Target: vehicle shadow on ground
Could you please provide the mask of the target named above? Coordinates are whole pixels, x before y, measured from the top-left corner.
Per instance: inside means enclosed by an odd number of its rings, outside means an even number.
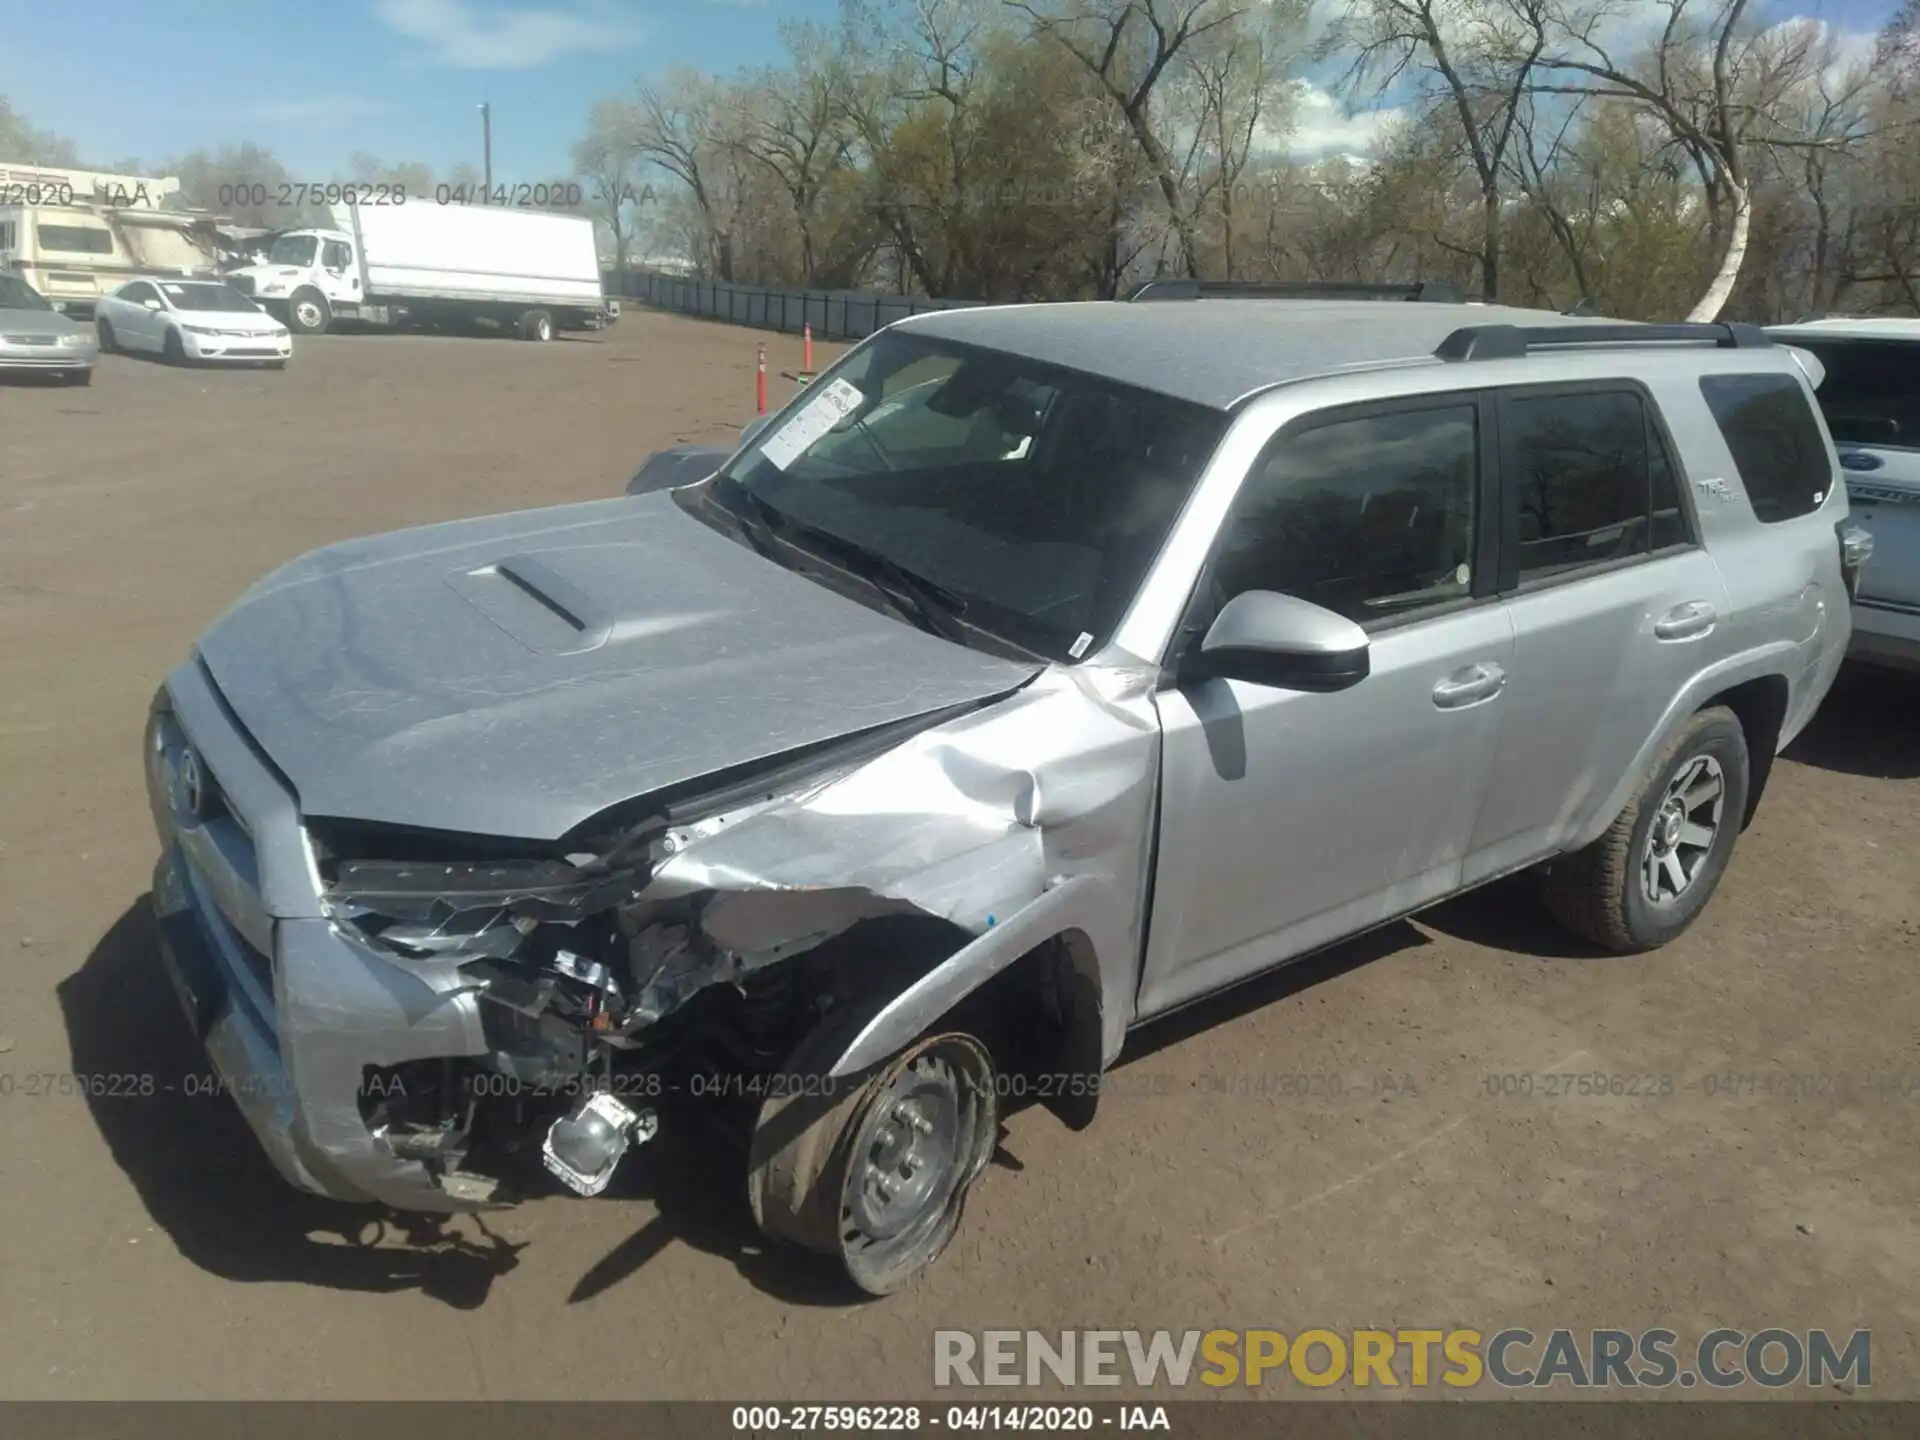
[[[1785,759],[1823,769],[1867,778],[1902,780],[1920,778],[1920,675],[1851,663],[1845,665],[1812,721],[1783,754]]]
[[[221,1278],[246,1282],[294,1282],[374,1294],[416,1289],[459,1310],[482,1305],[495,1279],[517,1266],[519,1246],[493,1236],[476,1216],[453,1220],[331,1201],[296,1191],[275,1173],[232,1101],[203,1087],[210,1072],[159,961],[157,931],[144,895],[119,917],[76,972],[57,986],[75,1074],[133,1078],[105,1089],[150,1090],[150,1094],[88,1095],[93,1120],[151,1216],[187,1259]]]
[[[0,389],[41,389],[84,390],[88,387],[81,386],[56,374],[31,371],[0,371]]]
[[[337,339],[350,342],[392,336],[406,336],[435,341],[493,341],[506,340],[524,344],[518,335],[507,329],[478,327],[465,329],[456,327],[417,325],[390,327],[359,325],[346,321],[334,321],[323,335],[297,335],[296,344]],[[607,331],[557,331],[546,344],[581,343],[602,343]]]
[[[1422,911],[1415,918],[1418,923],[1456,939],[1490,949],[1536,959],[1593,961],[1629,959],[1571,934],[1554,919],[1547,909],[1535,875],[1525,872],[1500,879]]]
[[[1341,942],[1198,1001],[1161,1019],[1147,1021],[1127,1037],[1126,1045],[1113,1068],[1120,1069],[1237,1018],[1259,1010],[1393,954],[1430,945],[1432,941],[1404,919]]]
[[[605,1198],[645,1200],[654,1206],[654,1216],[585,1271],[568,1296],[570,1306],[588,1302],[629,1279],[675,1242],[728,1261],[745,1281],[769,1296],[789,1304],[821,1308],[850,1307],[870,1300],[847,1278],[836,1260],[766,1239],[757,1228],[747,1199],[742,1149],[695,1114],[677,1115],[663,1107],[659,1134],[618,1171]]]

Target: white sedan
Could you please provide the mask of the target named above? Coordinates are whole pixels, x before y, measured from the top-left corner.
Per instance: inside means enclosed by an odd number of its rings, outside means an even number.
[[[124,283],[96,302],[95,317],[100,349],[104,352],[131,351],[158,353],[172,363],[209,362],[263,363],[274,369],[284,368],[292,352],[291,332],[238,290],[219,280],[138,279]]]

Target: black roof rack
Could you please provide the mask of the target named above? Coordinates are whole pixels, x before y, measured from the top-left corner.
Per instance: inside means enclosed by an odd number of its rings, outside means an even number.
[[[1280,299],[1379,299],[1461,304],[1464,298],[1458,288],[1447,283],[1421,282],[1406,285],[1335,282],[1257,282],[1197,280],[1186,278],[1148,280],[1125,297],[1130,303],[1145,300],[1190,300],[1203,298]]]
[[[1712,342],[1718,348],[1770,348],[1774,342],[1761,328],[1744,323],[1604,324],[1524,327],[1508,324],[1469,326],[1453,331],[1435,350],[1436,359],[1452,362],[1520,358],[1540,348]]]

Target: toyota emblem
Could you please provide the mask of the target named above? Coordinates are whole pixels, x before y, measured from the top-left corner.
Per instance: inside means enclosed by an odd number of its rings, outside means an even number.
[[[207,799],[204,772],[196,752],[189,747],[183,749],[178,769],[182,808],[189,816],[197,820],[204,819]]]

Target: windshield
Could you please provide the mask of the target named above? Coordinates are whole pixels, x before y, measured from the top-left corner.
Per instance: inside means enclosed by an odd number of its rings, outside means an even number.
[[[1920,344],[1899,341],[1795,339],[1789,342],[1816,355],[1826,372],[1816,394],[1832,434],[1838,442],[1920,450]]]
[[[279,265],[302,267],[310,265],[314,256],[317,238],[311,235],[282,237],[274,242],[268,254],[268,263]]]
[[[0,309],[29,310],[47,311],[52,309],[51,305],[27,284],[16,276],[0,273]]]
[[[782,517],[856,545],[960,600],[967,623],[1056,661],[1082,658],[1111,635],[1229,421],[1225,413],[1005,354],[890,330],[865,343],[809,386],[803,400],[721,472],[721,494],[730,481]]]
[[[259,308],[250,299],[228,285],[211,283],[195,284],[172,284],[162,283],[159,287],[172,307],[183,311],[259,313]]]

